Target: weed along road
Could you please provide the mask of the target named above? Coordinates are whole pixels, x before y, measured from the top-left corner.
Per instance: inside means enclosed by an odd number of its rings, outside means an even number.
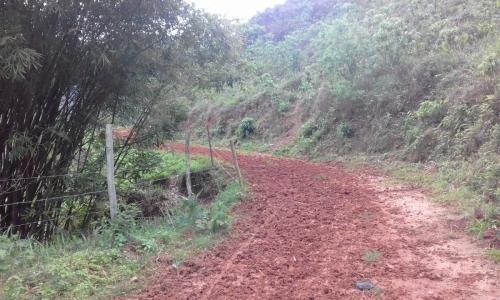
[[[256,154],[240,154],[239,159],[243,173],[251,188],[251,198],[239,205],[236,211],[238,217],[228,238],[206,253],[175,269],[167,263],[150,281],[145,290],[131,298],[148,299],[405,299],[500,299],[499,273],[495,264],[483,258],[479,247],[475,245],[470,237],[458,232],[450,239],[447,217],[441,216],[445,213],[414,190],[408,192],[383,186],[379,176],[367,174],[357,174],[334,165],[321,164]],[[217,159],[231,160],[231,152],[218,150]],[[207,148],[194,146],[191,154],[208,154]],[[366,282],[357,287],[361,280],[369,280],[368,290],[360,290]],[[183,151],[183,145],[174,145],[175,151]]]

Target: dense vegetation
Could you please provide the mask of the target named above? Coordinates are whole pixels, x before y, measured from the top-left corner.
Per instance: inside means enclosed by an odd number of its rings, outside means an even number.
[[[209,158],[194,156],[190,162],[195,196],[188,198],[185,191],[185,160],[183,155],[156,150],[166,139],[172,139],[188,116],[193,99],[191,91],[219,88],[232,80],[223,70],[229,66],[239,45],[229,22],[199,10],[182,0],[52,1],[8,1],[0,1],[0,160],[0,299],[81,299],[109,297],[140,286],[145,266],[151,266],[150,256],[166,251],[172,263],[177,266],[187,257],[209,246],[222,237],[231,224],[230,210],[243,196],[242,186],[231,181],[227,174],[212,165]],[[111,220],[106,193],[104,123],[126,127],[127,136],[115,132],[115,176],[119,207],[115,220]]]
[[[18,232],[23,236],[34,235],[40,238],[48,238],[55,230],[73,217],[74,209],[64,209],[64,201],[43,201],[43,199],[81,191],[73,191],[74,183],[68,184],[64,176],[44,177],[69,173],[99,172],[104,164],[89,166],[89,158],[99,141],[104,123],[121,123],[133,128],[136,143],[153,139],[157,141],[172,134],[179,122],[185,119],[188,100],[183,98],[183,89],[194,86],[202,88],[214,85],[217,80],[207,75],[214,66],[223,60],[227,62],[231,52],[230,35],[227,34],[228,26],[224,21],[203,12],[180,0],[126,1],[13,1],[0,1],[0,150],[0,176],[2,183],[0,190],[0,229]],[[92,208],[99,199],[87,198],[83,207]],[[155,110],[163,111],[162,118],[155,118]],[[123,147],[117,158],[118,165],[124,151]],[[132,140],[127,140],[124,146],[130,146]],[[24,182],[17,178],[31,178]]]
[[[150,256],[166,251],[174,266],[220,239],[231,223],[230,209],[242,196],[241,186],[232,182],[205,157],[192,157],[191,172],[203,175],[210,192],[208,199],[202,199],[205,186],[196,187],[199,198],[185,198],[184,185],[185,163],[183,155],[150,150],[176,135],[180,123],[188,119],[192,89],[201,90],[224,85],[228,77],[220,70],[230,63],[237,45],[228,22],[206,13],[181,0],[120,1],[9,1],[0,1],[0,171],[0,299],[83,299],[112,296],[141,285],[137,278],[152,267]],[[104,123],[128,127],[132,133],[127,137],[115,137],[115,176],[120,210],[114,220],[110,220],[105,177]]]
[[[48,245],[32,239],[20,239],[18,235],[9,237],[0,235],[0,299],[84,299],[109,297],[142,287],[142,280],[154,266],[150,258],[155,255],[169,260],[175,266],[179,266],[184,260],[201,251],[206,249],[222,238],[224,233],[229,229],[232,219],[228,211],[244,196],[238,183],[225,184],[225,179],[217,175],[220,192],[210,206],[203,206],[193,199],[176,203],[171,207],[170,216],[162,218],[143,218],[142,208],[137,205],[124,205],[115,222],[109,223],[106,216],[96,220],[92,231],[83,238],[79,235],[57,234]],[[162,165],[169,166],[161,176],[184,174],[184,167],[183,155],[178,154],[174,155],[161,153]],[[194,170],[202,170],[211,167],[205,158],[194,158]],[[154,170],[144,173],[145,177],[158,178],[159,174]],[[157,156],[156,152],[144,152],[151,156]]]
[[[306,1],[289,0],[285,3],[256,16],[242,29],[245,48],[242,57],[238,81],[219,92],[214,90],[201,93],[211,103],[201,105],[200,113],[215,102],[221,104],[209,112],[216,121],[215,128],[220,137],[237,135],[243,138],[241,127],[248,126],[248,119],[254,120],[253,140],[274,146],[268,148],[282,154],[307,155],[314,158],[330,159],[345,155],[377,155],[381,158],[416,163],[412,173],[420,172],[419,164],[433,164],[441,179],[440,183],[450,191],[468,190],[454,196],[469,214],[478,209],[491,221],[498,218],[500,197],[500,98],[499,90],[500,52],[498,1],[379,0],[375,1],[314,0]]]

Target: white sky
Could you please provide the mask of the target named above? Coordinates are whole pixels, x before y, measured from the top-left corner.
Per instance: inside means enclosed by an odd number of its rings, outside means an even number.
[[[201,8],[211,13],[218,14],[231,19],[239,19],[242,21],[246,21],[253,17],[257,12],[261,12],[268,8],[275,6],[275,5],[284,3],[287,0],[189,0],[187,1],[194,3],[196,7]]]

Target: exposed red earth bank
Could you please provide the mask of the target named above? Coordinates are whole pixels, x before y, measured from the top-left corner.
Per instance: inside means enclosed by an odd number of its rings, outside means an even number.
[[[500,299],[499,272],[497,265],[485,259],[479,246],[473,242],[472,238],[456,227],[460,220],[446,209],[432,202],[418,189],[386,185],[383,177],[375,172],[349,171],[338,165],[320,164],[259,154],[239,154],[239,161],[245,177],[251,188],[251,196],[236,208],[237,219],[228,238],[213,249],[177,268],[166,262],[158,268],[159,272],[150,278],[147,286],[140,294],[130,295],[130,299]],[[369,278],[378,288],[364,292],[356,289],[355,281]],[[216,158],[231,161],[230,151],[216,150]],[[208,154],[208,149],[195,145],[191,150],[193,154]],[[373,261],[368,261],[365,256],[371,253],[381,254]],[[171,145],[177,151],[183,151],[183,145]]]

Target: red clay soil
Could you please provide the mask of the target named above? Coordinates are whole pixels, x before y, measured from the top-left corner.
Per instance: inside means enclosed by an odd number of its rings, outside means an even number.
[[[119,129],[114,129],[112,132],[113,138],[122,139],[126,139],[131,133],[131,129],[129,128],[121,128]]]
[[[444,216],[422,213],[433,208],[425,207],[420,211],[418,205],[407,211],[405,205],[398,205],[402,190],[390,190],[382,186],[377,177],[356,174],[341,167],[262,155],[239,155],[241,168],[252,189],[251,198],[239,205],[236,211],[239,217],[235,223],[230,236],[213,249],[178,268],[167,265],[162,266],[144,291],[137,295],[130,295],[131,299],[386,299],[500,299],[497,266],[481,257],[481,251],[470,242],[470,238],[457,233],[451,238]],[[361,279],[370,279],[378,288],[369,292],[356,290],[355,281]],[[464,242],[470,251],[464,254],[447,242],[457,240]],[[230,160],[230,152],[217,150],[219,159]],[[207,154],[205,147],[192,147],[193,154]],[[375,251],[381,255],[373,261],[364,256]],[[175,150],[182,151],[183,145],[174,145]],[[409,198],[409,202],[427,201]]]

